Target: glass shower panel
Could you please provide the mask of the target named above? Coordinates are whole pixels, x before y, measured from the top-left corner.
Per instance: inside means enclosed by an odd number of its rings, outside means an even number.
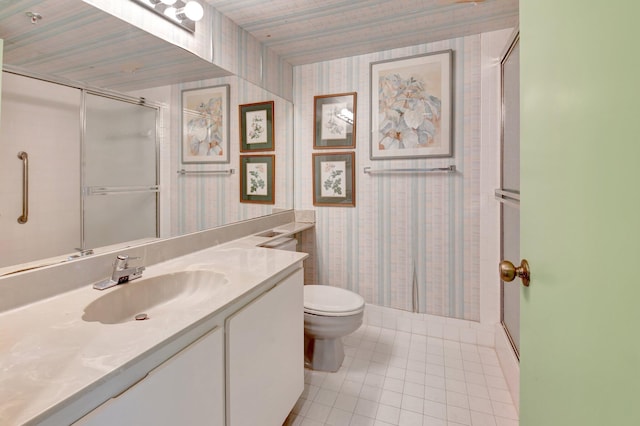
[[[517,37],[502,62],[502,100],[503,104],[502,121],[502,136],[501,195],[502,199],[501,214],[501,240],[502,258],[519,263],[520,257],[520,143],[519,135],[520,125],[519,42]],[[519,357],[520,343],[520,287],[519,280],[506,283],[501,281],[502,297],[501,303],[502,311],[502,323],[512,343],[515,352]]]
[[[156,109],[88,93],[86,97],[86,125],[84,145],[84,186],[126,187],[148,185],[156,185],[157,180],[156,165]]]
[[[85,244],[88,248],[105,246],[124,242],[156,237],[156,192],[133,192],[107,195],[95,195],[87,197],[84,204],[85,212],[84,218],[85,234]]]
[[[520,342],[520,280],[516,280],[506,283],[502,281],[502,321],[507,330],[517,354],[519,354]],[[502,206],[502,245],[503,259],[520,259],[520,211],[518,206],[504,203]]]
[[[85,134],[83,148],[83,248],[91,248],[158,236],[158,180],[157,163],[158,159],[156,135],[157,109],[151,107],[93,94],[87,92],[85,100]]]
[[[511,51],[503,63],[503,151],[502,174],[502,189],[507,191],[520,192],[520,150],[519,135],[520,131],[519,76],[519,44],[516,44]]]

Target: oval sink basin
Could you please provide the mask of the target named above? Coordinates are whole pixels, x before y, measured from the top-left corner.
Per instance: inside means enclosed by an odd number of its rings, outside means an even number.
[[[105,324],[117,324],[136,320],[136,317],[152,320],[154,316],[164,312],[188,309],[216,295],[228,282],[225,275],[211,271],[201,271],[184,271],[152,277],[139,279],[126,284],[119,285],[85,307],[82,319],[89,322],[99,322]]]

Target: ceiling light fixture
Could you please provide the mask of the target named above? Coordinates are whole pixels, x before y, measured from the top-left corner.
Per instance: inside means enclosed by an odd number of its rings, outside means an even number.
[[[204,15],[204,10],[202,5],[198,2],[194,0],[131,0],[153,11],[169,21],[190,32],[195,32],[195,22],[201,20]]]
[[[183,20],[188,19],[195,22],[201,20],[204,14],[203,7],[196,1],[188,1],[184,7],[176,9],[176,18]]]

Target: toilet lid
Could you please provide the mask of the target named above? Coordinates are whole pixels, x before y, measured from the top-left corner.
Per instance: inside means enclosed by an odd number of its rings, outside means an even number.
[[[343,316],[356,314],[363,311],[365,302],[361,296],[353,292],[341,288],[324,285],[304,285],[304,308],[305,312],[319,315],[332,316]]]

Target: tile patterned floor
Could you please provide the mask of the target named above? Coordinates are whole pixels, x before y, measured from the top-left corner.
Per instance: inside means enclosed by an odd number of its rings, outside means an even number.
[[[367,325],[363,325],[359,330],[344,339],[346,357],[340,370],[334,374],[305,370],[305,390],[284,425],[315,426],[327,425],[344,426],[381,426],[385,425],[418,426],[518,426],[518,417],[495,352],[490,348],[424,336]]]

